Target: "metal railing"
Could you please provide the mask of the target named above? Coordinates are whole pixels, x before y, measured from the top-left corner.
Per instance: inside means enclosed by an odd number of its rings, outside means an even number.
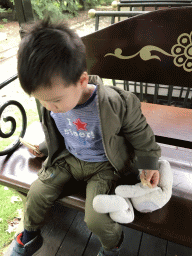
[[[99,25],[100,17],[111,17],[111,24],[114,24],[115,22],[115,18],[118,17],[124,17],[128,18],[132,17],[146,13],[148,13],[148,11],[124,11],[126,12],[122,11],[121,12],[117,11],[95,11],[94,9],[90,9],[92,10],[89,10],[88,14],[90,18],[95,18],[95,31],[99,30]]]
[[[13,116],[8,116],[2,119],[3,113],[8,106],[13,105],[17,107],[20,110],[22,118],[22,128],[18,137],[18,139],[7,148],[4,150],[0,152],[0,156],[9,154],[16,150],[20,145],[19,137],[24,137],[26,131],[27,123],[27,119],[26,112],[23,106],[18,101],[14,100],[10,100],[6,102],[1,106],[0,107],[0,121],[3,119],[4,122],[11,122],[11,126],[10,131],[5,133],[2,130],[0,126],[0,137],[3,138],[9,138],[13,135],[16,130],[17,124],[17,122]],[[13,76],[4,82],[0,84],[0,89],[4,88],[4,87],[12,82],[18,78],[17,75],[15,75]]]
[[[0,121],[9,122],[11,123],[11,127],[9,132],[4,133],[1,128],[0,126],[0,137],[3,138],[9,138],[13,135],[15,131],[17,126],[17,122],[14,117],[10,116],[3,118],[3,113],[9,105],[10,106],[14,105],[20,110],[22,118],[22,126],[18,139],[4,150],[0,152],[0,156],[10,154],[18,148],[21,144],[19,140],[19,137],[24,137],[26,131],[27,123],[27,119],[26,112],[24,108],[18,101],[14,100],[10,100],[1,105],[0,108]],[[21,28],[21,24],[33,20],[33,13],[32,9],[31,2],[30,0],[15,0],[14,2],[18,21]],[[16,75],[12,76],[12,77],[0,84],[0,90],[18,78],[18,77],[19,76]],[[22,31],[21,29],[19,30]]]

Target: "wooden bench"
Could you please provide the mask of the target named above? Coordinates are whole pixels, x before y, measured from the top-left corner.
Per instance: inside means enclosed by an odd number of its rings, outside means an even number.
[[[175,8],[167,10],[153,12],[142,15],[120,22],[109,27],[86,36],[82,37],[87,49],[87,63],[90,74],[99,74],[102,78],[121,79],[135,81],[168,84],[176,86],[191,87],[192,74],[191,71],[185,71],[182,66],[179,67],[174,64],[171,49],[177,42],[178,37],[184,33],[190,34],[192,30],[192,25],[189,21],[192,13],[192,7],[187,8]],[[192,247],[192,234],[191,229],[192,221],[191,217],[192,205],[192,171],[191,173],[192,161],[191,131],[192,123],[192,110],[188,109],[142,103],[142,109],[149,123],[154,130],[162,149],[162,158],[169,160],[172,166],[174,178],[173,195],[168,204],[161,209],[152,213],[145,214],[135,211],[135,220],[126,226],[187,246]],[[0,157],[0,183],[15,189],[26,196],[32,182],[37,178],[37,171],[42,167],[43,159],[33,157],[23,145],[11,154]],[[64,190],[59,202],[69,207],[73,207],[84,212],[85,196],[85,184],[72,182]],[[41,124],[37,122],[27,129],[26,138],[30,138],[32,134],[39,135],[38,139],[40,143],[43,139]],[[155,57],[148,60],[141,59],[141,48],[148,46],[148,44],[159,48],[146,53],[150,57],[151,55]],[[122,184],[133,184],[137,181],[135,176],[131,175],[121,180]],[[132,56],[140,51],[140,55],[125,60],[123,56]],[[76,194],[74,188],[79,191]],[[171,138],[174,143],[170,143]]]
[[[120,2],[115,2],[115,0],[112,4],[113,8],[117,8],[118,11],[124,10],[121,8],[125,8],[129,7],[130,9],[130,11],[134,8],[142,9],[142,11],[149,10],[156,10],[164,8],[187,6],[190,6],[191,4],[191,0],[167,0],[169,1],[163,0],[158,1],[150,0],[124,0],[126,1],[121,0]]]
[[[190,99],[192,95],[192,89],[180,86],[167,85],[163,84],[154,84],[146,82],[147,83],[132,81],[122,80],[118,80],[112,79],[113,86],[120,86],[127,90],[132,92],[138,96],[140,100],[150,103],[172,105],[180,107],[190,108],[192,107],[192,103]],[[103,28],[107,26],[107,24],[113,24],[121,19],[125,19],[151,11],[169,8],[178,7],[191,6],[191,0],[161,1],[154,1],[152,0],[148,1],[142,0],[144,1],[137,0],[121,2],[112,1],[112,5],[114,11],[96,11],[92,9],[89,12],[89,18],[95,18],[95,32],[101,27]],[[122,9],[124,11],[121,11],[121,7],[127,7]],[[127,11],[128,8],[131,11]],[[108,21],[110,17],[111,21]]]
[[[167,0],[169,1],[163,0],[156,1],[154,0],[127,0],[123,1],[120,0],[119,2],[115,1],[112,2],[112,7],[113,9],[117,9],[117,11],[125,11],[125,9],[129,8],[130,11],[152,11],[157,10],[174,7],[180,7],[191,6],[191,0]],[[120,21],[120,17],[118,17],[119,22]]]

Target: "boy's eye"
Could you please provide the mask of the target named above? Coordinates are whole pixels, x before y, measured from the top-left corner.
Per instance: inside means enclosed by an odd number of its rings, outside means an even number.
[[[57,101],[53,101],[53,103],[57,103],[61,101],[59,100],[55,100]]]

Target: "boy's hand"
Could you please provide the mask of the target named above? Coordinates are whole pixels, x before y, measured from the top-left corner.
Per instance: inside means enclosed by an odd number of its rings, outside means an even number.
[[[160,177],[159,172],[158,170],[143,170],[140,176],[141,181],[142,179],[145,180],[151,184],[152,188],[156,187],[158,185]]]
[[[35,150],[31,149],[28,149],[30,153],[36,156],[37,157],[44,157],[45,155],[39,151],[40,153],[39,155],[36,151],[35,153]],[[39,150],[39,146],[35,145],[34,146]]]

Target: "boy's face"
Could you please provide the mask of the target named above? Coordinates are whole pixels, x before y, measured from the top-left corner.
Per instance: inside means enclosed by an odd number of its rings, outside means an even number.
[[[88,97],[87,91],[88,77],[87,72],[84,72],[79,80],[76,85],[71,85],[67,87],[65,87],[65,83],[63,79],[59,76],[56,76],[52,79],[51,84],[51,88],[47,88],[41,87],[33,93],[32,92],[32,96],[39,100],[40,102],[46,109],[55,113],[64,113],[72,109],[76,106],[80,104],[83,104],[87,99],[86,94]]]

